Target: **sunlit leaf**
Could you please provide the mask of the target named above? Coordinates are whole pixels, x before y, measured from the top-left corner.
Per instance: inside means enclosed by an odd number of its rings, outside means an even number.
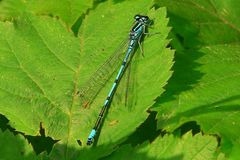
[[[46,16],[37,16],[28,12],[24,12],[14,18],[13,22],[0,22],[0,69],[1,73],[0,80],[0,113],[8,118],[12,127],[21,132],[28,135],[35,136],[40,135],[39,130],[39,126],[43,127],[46,136],[52,137],[53,139],[58,140],[49,156],[52,159],[97,159],[112,152],[117,145],[125,140],[148,116],[147,109],[154,103],[154,99],[160,95],[163,91],[163,87],[171,75],[170,69],[173,63],[173,51],[165,46],[170,42],[167,38],[170,29],[167,25],[166,10],[162,8],[157,10],[150,9],[153,3],[141,0],[136,2],[126,2],[118,3],[106,2],[99,5],[96,9],[91,11],[85,18],[81,26],[78,39],[68,31],[60,20]],[[123,39],[127,38],[135,14],[146,14],[155,21],[148,32],[154,33],[161,32],[150,36],[146,36],[144,42],[144,58],[138,50],[132,62],[135,67],[134,76],[137,78],[133,88],[137,91],[134,97],[134,104],[131,109],[122,101],[118,99],[119,95],[123,95],[126,93],[117,92],[103,125],[96,147],[87,147],[86,144],[87,137],[94,124],[109,89],[112,84],[114,75],[109,81],[96,98],[90,108],[83,107],[78,94],[79,89],[83,86],[91,75],[114,51]],[[129,12],[122,12],[127,9]]]

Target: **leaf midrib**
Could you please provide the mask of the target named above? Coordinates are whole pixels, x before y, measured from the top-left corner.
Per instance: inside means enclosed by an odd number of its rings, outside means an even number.
[[[79,60],[79,63],[76,71],[74,77],[74,87],[72,96],[72,100],[71,104],[72,103],[69,110],[68,127],[68,133],[66,143],[65,152],[64,150],[65,154],[65,157],[67,160],[68,156],[68,146],[71,134],[72,120],[72,109],[75,103],[78,96],[77,92],[78,92],[79,76],[82,65]],[[79,39],[80,46],[79,50],[80,56],[81,58],[81,53],[83,53],[83,49],[84,43],[83,36],[80,36]],[[85,25],[81,25],[81,29],[84,30],[85,30]],[[87,17],[86,16],[84,20],[85,22],[87,21]]]
[[[208,0],[208,1],[213,8],[215,12],[215,13],[210,11],[203,6],[198,4],[198,3],[193,2],[195,1],[181,1],[181,2],[177,0],[175,0],[173,1],[180,4],[183,3],[187,4],[187,3],[191,4],[200,10],[201,10],[208,13],[213,16],[217,18],[225,24],[229,26],[231,28],[238,32],[240,35],[240,28],[236,27],[233,23],[229,22],[228,20],[223,17],[221,17],[218,13],[217,15],[217,11],[214,5]]]
[[[218,14],[217,15],[217,11],[215,7],[212,3],[212,2],[208,0],[211,5],[213,8],[215,12],[215,13],[210,11],[203,6],[202,6],[198,4],[193,1],[189,2],[191,3],[199,9],[204,11],[212,15],[212,16],[216,17],[220,20],[225,24],[229,26],[240,34],[240,29],[234,25],[234,24],[230,22],[226,19]]]

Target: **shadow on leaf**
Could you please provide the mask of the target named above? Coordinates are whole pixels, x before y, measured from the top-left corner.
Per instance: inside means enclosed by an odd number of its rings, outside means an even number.
[[[193,26],[189,21],[179,16],[168,13],[170,17],[170,24],[173,28],[169,38],[172,39],[171,43],[167,46],[176,50],[174,59],[175,63],[172,68],[173,72],[172,76],[169,80],[167,85],[164,87],[166,91],[159,97],[157,99],[157,105],[176,99],[175,97],[182,92],[192,89],[194,85],[198,84],[202,77],[203,77],[204,73],[202,73],[197,69],[202,65],[197,60],[205,54],[199,51],[199,47],[201,43],[197,39],[198,33],[199,33],[198,29]]]

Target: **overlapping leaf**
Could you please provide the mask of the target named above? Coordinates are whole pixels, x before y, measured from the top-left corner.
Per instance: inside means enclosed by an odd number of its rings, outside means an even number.
[[[183,139],[180,139],[176,137],[165,135],[167,136],[162,137],[158,137],[155,141],[150,144],[151,143],[145,143],[141,145],[134,148],[128,145],[123,146],[110,156],[105,159],[113,160],[111,159],[118,160],[126,159],[131,160],[167,160],[190,160],[188,159],[197,160],[204,160],[209,159],[207,160],[216,159],[216,153],[215,153],[217,146],[217,142],[216,138],[209,136],[204,136],[200,134],[193,136],[192,137],[191,133],[188,133],[181,138]]]
[[[22,159],[27,160],[36,160],[39,158],[32,152],[32,148],[22,136],[18,135],[17,136],[7,130],[4,132],[3,133],[0,129],[0,144],[2,147],[0,151],[1,157],[1,159],[18,160]]]
[[[240,24],[238,20],[240,13],[239,6],[239,2],[234,0],[230,1],[199,1],[185,0],[177,1],[159,1],[159,4],[168,6],[169,10],[169,15],[175,32],[176,40],[173,44],[177,49],[176,64],[174,67],[174,74],[166,88],[167,92],[159,100],[155,110],[159,111],[159,127],[171,131],[182,125],[184,123],[190,121],[197,121],[201,128],[205,133],[216,134],[222,138],[222,149],[229,153],[231,146],[239,144],[239,138],[240,127],[239,122],[240,112],[240,83],[239,79],[240,73],[239,69],[240,65]]]
[[[60,0],[62,1],[52,0],[48,1],[42,0],[29,0],[25,1],[21,0],[3,0],[0,4],[0,17],[4,19],[5,18],[10,18],[15,17],[17,16],[23,12],[34,12],[35,14],[42,15],[51,15],[60,17],[67,25],[69,27],[70,27],[76,22],[78,18],[90,8],[93,6],[93,0],[70,0],[72,1],[66,0]]]
[[[9,22],[0,22],[0,61],[1,66],[0,95],[0,113],[4,115],[9,119],[12,126],[17,130],[29,135],[38,135],[40,123],[45,130],[45,134],[55,139],[60,140],[55,146],[49,157],[53,159],[96,159],[112,152],[114,147],[134,131],[136,127],[146,119],[147,115],[146,110],[154,103],[154,99],[163,92],[162,88],[166,83],[171,74],[170,69],[172,65],[173,53],[170,49],[165,49],[169,41],[166,38],[170,29],[167,26],[166,9],[148,10],[152,4],[142,0],[134,2],[125,2],[114,4],[110,2],[106,2],[100,5],[86,17],[80,29],[79,38],[76,38],[66,30],[63,24],[59,20],[45,16],[40,17],[27,13],[22,13],[14,19],[13,23]],[[100,93],[90,108],[82,108],[78,92],[82,85],[87,81],[90,76],[111,54],[122,40],[127,36],[133,20],[133,16],[137,13],[146,14],[150,16],[154,21],[153,29],[149,29],[149,32],[162,32],[153,36],[146,37],[144,43],[145,57],[141,57],[139,50],[133,60],[133,66],[135,66],[134,75],[136,77],[135,86],[136,94],[133,99],[135,103],[131,109],[125,106],[124,102],[115,97],[113,103],[105,121],[96,147],[90,149],[85,146],[87,136],[93,125],[102,104],[111,84],[111,79]],[[115,94],[120,96],[124,94],[119,91]],[[82,146],[78,145],[77,140],[82,141]],[[128,10],[128,12],[121,12],[124,10]]]

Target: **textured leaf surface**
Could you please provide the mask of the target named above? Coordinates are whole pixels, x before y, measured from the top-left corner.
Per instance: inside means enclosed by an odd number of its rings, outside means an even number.
[[[134,148],[128,145],[123,146],[106,159],[113,160],[111,159],[117,160],[121,160],[125,159],[132,160],[168,160],[207,160],[211,160],[216,159],[215,155],[215,151],[217,147],[217,142],[216,138],[209,136],[204,136],[200,134],[193,136],[189,132],[180,139],[171,135],[167,135],[163,137],[158,137],[155,141],[150,144],[149,143],[145,143],[141,145]]]
[[[27,12],[31,11],[35,13],[36,14],[51,15],[60,17],[67,25],[69,27],[71,27],[77,20],[81,15],[87,11],[87,9],[91,8],[93,4],[93,0],[60,0],[62,1],[54,0],[48,0],[50,1],[42,0],[26,0],[28,1],[20,0],[4,0],[0,2],[0,17],[4,18],[8,18],[15,17],[22,13],[27,11]]]
[[[63,23],[56,19],[45,16],[40,17],[34,16],[29,13],[23,13],[23,16],[18,17],[12,22],[0,22],[0,65],[1,77],[0,84],[0,113],[6,116],[10,121],[12,127],[28,135],[38,135],[40,122],[42,124],[46,135],[60,141],[56,144],[49,156],[52,159],[96,159],[112,152],[115,146],[123,141],[129,135],[134,131],[137,126],[145,120],[148,115],[146,111],[154,102],[154,99],[163,92],[162,88],[171,75],[170,69],[172,65],[173,51],[165,48],[169,41],[166,38],[170,29],[167,26],[168,21],[165,9],[149,10],[151,3],[142,0],[134,2],[125,2],[114,4],[110,2],[106,2],[100,5],[86,17],[80,29],[79,38],[75,37],[66,30]],[[136,52],[133,65],[135,68],[134,76],[136,77],[135,85],[136,95],[132,100],[135,102],[131,109],[125,106],[123,100],[116,98],[124,95],[119,91],[117,92],[112,105],[105,120],[97,145],[92,148],[86,147],[86,140],[89,133],[94,124],[101,106],[111,85],[112,80],[108,83],[100,93],[90,108],[83,108],[77,94],[82,85],[86,82],[91,75],[111,54],[122,40],[127,37],[133,21],[133,16],[137,13],[148,14],[154,21],[153,29],[149,29],[149,32],[162,32],[153,36],[146,37],[144,43],[145,57],[141,56],[139,51]],[[83,146],[79,146],[77,142],[80,138]],[[128,12],[121,12],[124,10],[128,10]]]
[[[239,133],[240,131],[240,82],[239,80],[240,76],[240,44],[240,23],[238,19],[240,13],[239,6],[239,2],[235,0],[227,1],[201,1],[183,0],[179,1],[176,0],[172,1],[159,1],[159,5],[167,6],[169,10],[169,14],[176,38],[173,44],[177,49],[176,59],[176,64],[174,67],[174,74],[170,80],[169,84],[166,88],[167,92],[159,98],[158,102],[154,109],[159,111],[158,117],[159,119],[158,127],[171,131],[177,128],[186,122],[191,121],[197,121],[201,128],[205,133],[216,134],[222,138],[221,144],[223,149],[227,152],[231,152],[230,146],[238,145],[240,141]]]

